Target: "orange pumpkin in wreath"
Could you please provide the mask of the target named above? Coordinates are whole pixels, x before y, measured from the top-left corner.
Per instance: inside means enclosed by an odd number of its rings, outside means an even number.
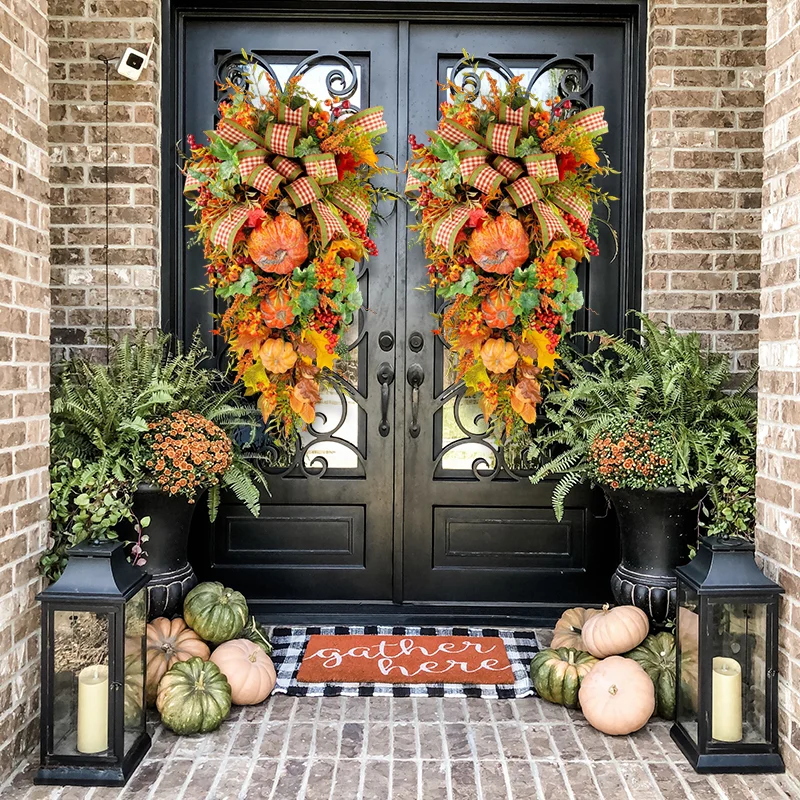
[[[290,296],[287,292],[277,289],[273,289],[269,294],[267,298],[261,301],[260,306],[264,322],[269,327],[275,329],[282,329],[287,327],[294,322],[295,316],[291,306]]]
[[[491,328],[500,329],[506,328],[513,324],[516,317],[512,309],[510,294],[504,290],[494,289],[490,293],[483,301],[481,307],[484,322]]]
[[[512,343],[506,341],[501,339],[489,339],[484,343],[480,353],[483,362],[488,371],[498,374],[507,372],[514,367],[518,359],[518,355]]]
[[[479,229],[474,230],[468,241],[470,255],[474,261],[485,273],[509,274],[528,261],[530,253],[529,241],[522,224],[516,219],[507,214],[502,214],[498,218],[489,220]]]
[[[252,231],[248,239],[249,254],[254,263],[265,271],[280,274],[288,274],[301,265],[308,259],[308,239],[299,221],[286,214],[280,214],[277,218],[266,220]]]
[[[263,343],[260,349],[259,355],[265,369],[272,373],[279,374],[285,373],[294,366],[297,360],[297,354],[292,345],[292,344],[281,339],[270,338]]]

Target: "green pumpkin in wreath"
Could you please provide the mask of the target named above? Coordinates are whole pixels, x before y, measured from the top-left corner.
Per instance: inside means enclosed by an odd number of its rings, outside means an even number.
[[[247,622],[249,615],[246,599],[242,594],[217,582],[203,582],[194,587],[187,595],[184,602],[184,620],[188,626],[207,642],[217,645],[235,638],[239,635]]]
[[[531,662],[530,671],[532,682],[539,696],[548,701],[562,705],[568,708],[579,708],[578,694],[581,682],[599,660],[589,653],[569,648],[545,649],[535,655]]]
[[[215,731],[227,717],[231,708],[231,688],[226,677],[213,661],[205,661],[195,656],[186,661],[175,663],[164,675],[159,683],[156,705],[164,725],[178,735],[187,735]]]
[[[656,634],[647,636],[643,643],[624,655],[634,660],[642,667],[651,679],[655,687],[656,705],[655,714],[663,719],[675,719],[676,687],[676,652],[674,636],[666,631]]]

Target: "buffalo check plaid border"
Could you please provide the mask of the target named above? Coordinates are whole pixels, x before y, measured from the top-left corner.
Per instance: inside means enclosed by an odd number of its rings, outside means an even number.
[[[271,639],[274,648],[272,657],[277,673],[277,682],[273,693],[304,697],[373,696],[416,697],[465,697],[495,699],[517,699],[535,694],[529,675],[530,661],[539,650],[535,632],[489,628],[377,626],[362,626],[278,627],[273,629]],[[515,678],[514,685],[471,685],[447,683],[413,684],[376,684],[342,683],[298,684],[297,676],[308,641],[312,635],[365,635],[400,635],[417,636],[421,635],[491,637],[499,637],[503,640]]]

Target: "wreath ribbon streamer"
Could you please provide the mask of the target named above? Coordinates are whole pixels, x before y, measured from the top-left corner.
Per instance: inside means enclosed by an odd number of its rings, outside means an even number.
[[[488,195],[502,190],[518,209],[529,205],[537,217],[546,245],[557,238],[569,236],[569,229],[561,212],[571,214],[586,224],[591,216],[591,204],[588,199],[560,184],[547,194],[542,187],[559,181],[558,163],[554,153],[538,153],[518,157],[515,152],[520,139],[530,133],[532,113],[530,102],[516,109],[504,104],[500,106],[499,122],[489,123],[485,137],[448,118],[442,118],[435,134],[452,147],[459,147],[459,169],[462,182]],[[469,218],[470,206],[464,205],[452,209],[434,225],[433,241],[452,255],[457,236]],[[608,131],[602,105],[584,110],[569,117],[570,123],[593,135],[600,135]],[[405,193],[418,191],[425,182],[421,177],[410,174],[405,187]]]
[[[281,183],[287,183],[285,191],[297,209],[309,204],[319,223],[323,246],[338,234],[347,235],[349,230],[341,216],[342,212],[351,214],[366,225],[370,216],[370,208],[363,200],[342,186],[335,186],[326,194],[322,187],[338,183],[339,178],[335,155],[331,153],[315,153],[302,156],[297,160],[295,150],[301,137],[308,129],[309,105],[305,103],[296,109],[280,104],[278,111],[278,122],[269,123],[263,139],[256,133],[229,119],[221,120],[215,132],[207,132],[210,137],[217,136],[231,146],[244,142],[253,142],[253,148],[239,151],[239,173],[242,183],[267,194],[274,192]],[[233,208],[215,223],[211,236],[212,242],[230,253],[237,235],[247,218],[250,207],[243,205]],[[354,125],[372,136],[381,135],[388,130],[384,120],[382,107],[372,107],[360,111],[346,119],[347,125]],[[187,174],[183,194],[190,197],[200,189],[202,180]]]

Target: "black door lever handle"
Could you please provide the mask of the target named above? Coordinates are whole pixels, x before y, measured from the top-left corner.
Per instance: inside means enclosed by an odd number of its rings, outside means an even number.
[[[379,424],[379,432],[382,437],[388,436],[390,432],[390,426],[388,420],[389,392],[389,386],[393,383],[395,375],[392,366],[387,362],[383,362],[380,366],[377,373],[377,379],[381,387],[381,420]]]
[[[409,427],[409,433],[412,438],[417,438],[420,432],[420,428],[418,420],[419,406],[419,389],[424,381],[424,370],[420,364],[416,363],[409,366],[407,373],[407,382],[412,387],[411,398],[411,423]]]

